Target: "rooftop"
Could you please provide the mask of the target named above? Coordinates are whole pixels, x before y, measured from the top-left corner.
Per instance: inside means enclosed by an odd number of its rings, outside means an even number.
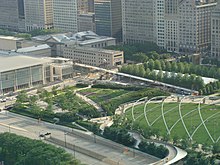
[[[10,40],[19,41],[24,39],[20,38],[19,38],[11,36],[6,36],[0,35],[0,39]]]
[[[104,53],[115,54],[120,53],[123,51],[111,50],[107,49],[95,48],[86,47],[74,46],[76,45],[72,46],[72,45],[66,48],[69,48],[81,50],[89,51],[93,52],[91,51],[96,52]]]
[[[39,45],[35,46],[22,48],[19,49],[18,48],[16,52],[21,53],[25,53],[41,50],[48,49],[51,47],[49,45],[45,44],[41,45]]]
[[[17,69],[33,66],[47,63],[51,62],[51,59],[47,59],[37,58],[21,55],[17,54],[19,53],[8,52],[0,51],[0,72],[4,72]]]

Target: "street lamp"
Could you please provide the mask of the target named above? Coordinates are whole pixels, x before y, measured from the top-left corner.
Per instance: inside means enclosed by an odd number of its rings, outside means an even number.
[[[96,143],[96,135],[94,133],[94,143]]]
[[[73,144],[74,156],[75,159],[75,153],[76,149],[74,148],[76,148],[75,144]]]
[[[66,138],[67,132],[64,132],[64,136],[65,148],[67,146],[66,143]]]

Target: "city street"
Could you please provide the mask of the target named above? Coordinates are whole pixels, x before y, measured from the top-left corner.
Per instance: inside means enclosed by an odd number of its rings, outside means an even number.
[[[72,134],[72,129],[65,127],[44,122],[38,122],[38,120],[33,119],[8,112],[2,111],[0,114],[0,132],[9,132],[13,133],[34,139],[39,139],[39,135],[49,132],[51,133],[51,137],[55,138],[63,142],[71,144],[92,152],[96,153],[106,158],[101,161],[96,160],[95,157],[89,157],[84,154],[81,154],[75,151],[75,156],[82,161],[82,163],[101,165],[110,164],[109,162],[120,165],[136,165],[149,164],[160,160],[147,154],[140,154],[136,153],[132,154],[121,149],[117,149],[111,146],[115,145],[115,143],[109,142],[107,139],[106,142],[110,144],[109,146],[98,143],[94,138],[94,141],[83,137]],[[86,138],[92,133],[80,133],[85,135]],[[74,155],[74,150],[66,150],[70,153]],[[103,163],[107,161],[109,163]],[[93,135],[90,137],[93,138]],[[97,139],[98,141],[98,136]]]

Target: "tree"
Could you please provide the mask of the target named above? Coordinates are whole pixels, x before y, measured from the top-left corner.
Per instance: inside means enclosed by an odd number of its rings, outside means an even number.
[[[220,145],[218,143],[214,143],[212,151],[214,155],[215,154],[220,153]]]
[[[171,69],[171,63],[168,61],[165,62],[166,67],[166,71],[169,71],[170,73]]]
[[[161,67],[163,71],[166,70],[166,65],[163,59],[161,62]]]
[[[24,91],[23,91],[19,92],[19,93],[16,98],[17,98],[16,102],[19,103],[23,103],[28,102],[29,98],[28,100],[28,96],[26,92]]]
[[[138,68],[138,76],[143,77],[145,76],[145,70],[143,65],[139,65]]]
[[[157,80],[161,82],[163,81],[163,74],[162,70],[158,70],[160,71],[157,73]]]
[[[155,60],[154,63],[155,67],[154,68],[158,70],[162,70],[161,63],[159,60]]]
[[[147,68],[145,72],[145,77],[148,78],[149,78],[151,72],[149,68]]]
[[[177,63],[178,72],[183,73],[184,73],[184,64],[180,62],[181,63]]]
[[[29,164],[34,165],[44,165],[42,164],[52,165],[56,164],[63,165],[70,165],[75,164],[73,165],[78,165],[81,163],[80,162],[74,159],[71,155],[66,153],[65,150],[56,147],[49,144],[47,144],[41,141],[29,139],[21,136],[18,136],[14,134],[6,133],[2,133],[4,134],[0,134],[0,159],[3,160],[6,165],[8,164],[19,165]]]
[[[177,68],[178,70],[176,62],[174,62],[171,64],[171,68],[172,72],[177,72]]]
[[[146,54],[144,53],[137,53],[133,55],[133,56],[135,60],[135,61],[143,63],[149,60],[148,59],[148,58]]]
[[[150,70],[154,69],[155,68],[155,64],[153,59],[150,59],[148,63],[148,66]]]

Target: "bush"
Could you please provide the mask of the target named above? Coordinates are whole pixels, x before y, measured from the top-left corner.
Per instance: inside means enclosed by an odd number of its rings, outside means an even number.
[[[160,146],[156,146],[155,143],[151,142],[147,142],[146,140],[143,140],[138,146],[140,150],[144,152],[157,157],[163,159],[161,158],[165,158],[169,153],[168,149],[161,145]]]

